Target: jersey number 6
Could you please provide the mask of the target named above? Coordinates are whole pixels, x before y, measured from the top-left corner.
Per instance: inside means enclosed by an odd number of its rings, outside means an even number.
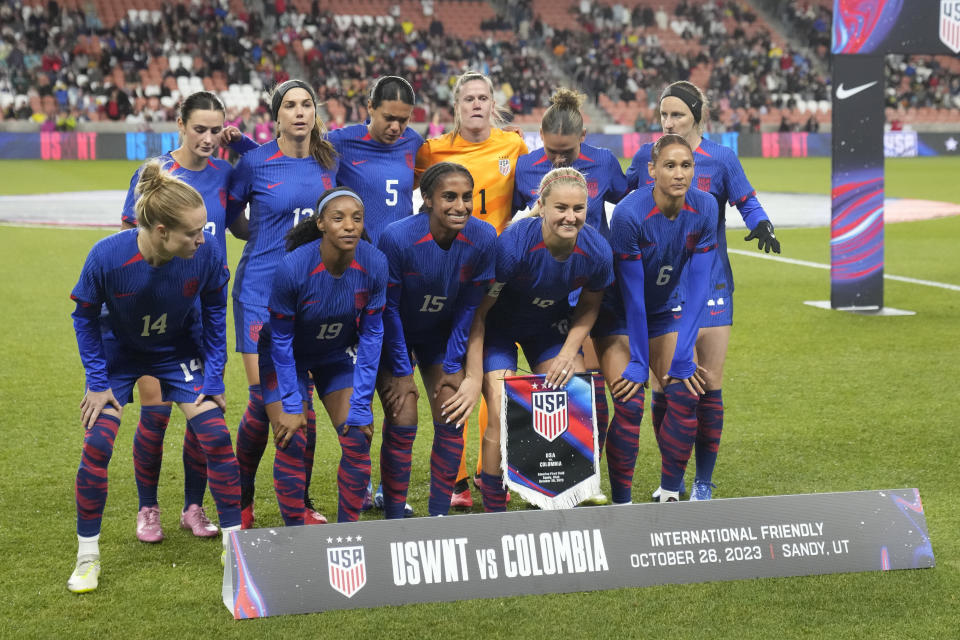
[[[669,283],[672,275],[673,267],[670,265],[666,265],[660,268],[656,282],[656,285],[663,286]]]

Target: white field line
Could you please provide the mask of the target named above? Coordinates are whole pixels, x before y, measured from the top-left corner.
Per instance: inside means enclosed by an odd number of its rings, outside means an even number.
[[[728,253],[750,257],[771,260],[784,263],[829,270],[831,265],[820,263],[794,259],[752,251],[747,251],[727,248]],[[885,273],[884,279],[901,282],[945,289],[960,292],[960,285],[939,282],[894,275]]]

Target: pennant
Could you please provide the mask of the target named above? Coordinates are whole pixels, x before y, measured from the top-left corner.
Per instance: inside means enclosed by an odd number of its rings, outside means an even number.
[[[544,375],[511,376],[505,378],[503,402],[501,409],[501,458],[506,486],[527,501],[543,509],[571,508],[600,491],[600,479],[594,394],[591,374],[575,374],[566,387],[559,389],[547,388]]]

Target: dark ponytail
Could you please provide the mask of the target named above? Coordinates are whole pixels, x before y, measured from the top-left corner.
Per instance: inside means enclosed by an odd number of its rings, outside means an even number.
[[[213,93],[206,91],[198,91],[183,99],[179,109],[179,116],[185,126],[188,122],[193,112],[199,110],[205,110],[218,111],[225,115],[225,109],[221,100]]]
[[[375,83],[371,91],[369,101],[369,105],[371,109],[376,109],[380,107],[384,101],[399,101],[411,106],[415,104],[415,94],[413,89],[409,82],[403,78],[398,76],[385,76],[378,79]]]

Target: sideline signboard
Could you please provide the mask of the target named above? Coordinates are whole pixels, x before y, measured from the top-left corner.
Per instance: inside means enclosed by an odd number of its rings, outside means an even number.
[[[224,604],[236,619],[400,604],[637,587],[662,584],[934,567],[935,563],[919,493],[916,489],[726,499],[700,502],[593,507],[548,511],[529,511],[246,530],[231,534],[222,592]]]

